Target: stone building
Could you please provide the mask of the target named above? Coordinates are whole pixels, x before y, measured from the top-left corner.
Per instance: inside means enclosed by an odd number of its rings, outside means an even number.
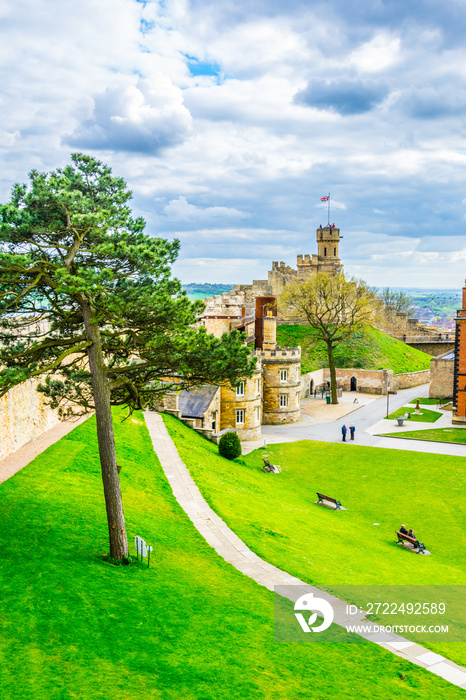
[[[445,399],[453,397],[454,376],[455,352],[451,350],[443,354],[432,358],[430,365],[430,381],[429,398]]]
[[[261,438],[261,425],[288,423],[298,420],[300,416],[300,382],[301,348],[277,347],[276,338],[277,316],[276,297],[268,295],[254,298],[252,307],[245,291],[232,294],[220,295],[206,300],[206,308],[200,322],[208,332],[220,337],[222,333],[237,330],[244,334],[244,340],[256,357],[257,361],[253,376],[242,381],[235,388],[227,384],[217,387],[203,387],[171,393],[164,398],[163,408],[174,414],[210,439],[216,439],[224,431],[235,430],[241,440],[255,440]]]
[[[458,310],[456,320],[455,355],[454,362],[453,404],[453,415],[452,419],[454,423],[466,423],[466,280],[462,292],[462,309]]]

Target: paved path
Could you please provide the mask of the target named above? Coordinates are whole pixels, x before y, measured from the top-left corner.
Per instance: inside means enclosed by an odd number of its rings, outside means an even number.
[[[19,471],[51,445],[59,440],[79,425],[89,418],[93,414],[89,414],[79,419],[70,419],[61,422],[35,439],[29,442],[13,453],[4,459],[0,461],[0,483],[6,480]]]
[[[341,425],[354,423],[356,430],[355,444],[457,456],[466,456],[466,445],[430,442],[426,441],[394,439],[379,437],[376,433],[396,432],[421,429],[427,425],[413,422],[399,429],[393,420],[385,420],[387,413],[387,395],[363,404],[348,416],[335,420],[316,420],[304,414],[299,421],[293,424],[262,426],[262,440],[242,442],[243,454],[247,454],[253,450],[263,446],[265,438],[267,444],[271,444],[309,439],[330,442],[341,442]],[[389,397],[389,412],[408,404],[411,400],[428,395],[428,384],[422,386],[398,391],[398,393]],[[444,411],[444,416],[434,424],[429,424],[429,428],[442,427],[451,427],[451,412]],[[366,401],[365,395],[357,395],[358,399]],[[427,406],[435,410],[436,406]],[[353,443],[348,442],[348,447]]]
[[[185,465],[179,456],[175,446],[168,433],[160,415],[154,412],[146,412],[145,417],[154,448],[158,456],[176,499],[199,531],[216,552],[240,571],[268,589],[286,597],[295,602],[303,593],[312,592],[318,597],[325,598],[331,603],[335,613],[334,622],[343,627],[354,624],[369,625],[363,615],[350,617],[346,613],[346,603],[292,576],[261,559],[244,544],[209,506],[202,496]],[[453,684],[466,689],[466,669],[419,645],[395,634],[381,633],[375,634],[369,630],[359,634],[364,638],[403,658],[408,660],[440,676]]]

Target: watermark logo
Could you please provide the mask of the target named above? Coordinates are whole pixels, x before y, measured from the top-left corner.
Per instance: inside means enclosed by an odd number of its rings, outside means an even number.
[[[295,616],[299,623],[302,629],[305,633],[314,632],[321,632],[329,628],[333,621],[334,617],[334,612],[330,603],[322,598],[314,597],[313,593],[306,593],[297,600],[294,607],[295,612]],[[305,617],[300,613],[295,611],[303,611],[312,612],[306,623]],[[317,626],[313,626],[317,620],[318,616],[323,616],[323,622]]]

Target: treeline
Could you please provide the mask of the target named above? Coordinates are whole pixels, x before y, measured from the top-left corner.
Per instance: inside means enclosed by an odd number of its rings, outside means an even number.
[[[198,293],[205,293],[208,295],[220,294],[224,292],[231,291],[235,285],[231,284],[221,284],[199,283],[191,283],[183,285],[183,289],[189,294]]]

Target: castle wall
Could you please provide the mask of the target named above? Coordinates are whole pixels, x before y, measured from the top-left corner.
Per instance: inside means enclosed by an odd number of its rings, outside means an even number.
[[[386,394],[388,390],[393,390],[393,370],[380,370],[348,369],[336,368],[336,375],[339,386],[345,391],[351,391],[351,381],[354,377],[356,381],[356,391],[363,393]],[[327,368],[324,372],[326,377],[330,376]]]
[[[46,431],[57,425],[60,421],[57,410],[53,410],[46,404],[44,395],[37,391],[39,379],[31,378],[11,389],[4,397],[0,398],[0,461]]]
[[[449,352],[444,356],[436,357],[431,360],[431,379],[429,393],[429,398],[450,398],[453,396],[454,376],[454,362],[453,353]]]
[[[404,374],[398,374],[394,376],[394,386],[395,390],[404,389],[422,385],[430,381],[430,369],[417,372],[408,373]]]
[[[312,391],[323,384],[324,378],[324,369],[319,369],[302,375],[301,375],[300,398],[302,399],[310,396],[311,386],[312,381]]]

